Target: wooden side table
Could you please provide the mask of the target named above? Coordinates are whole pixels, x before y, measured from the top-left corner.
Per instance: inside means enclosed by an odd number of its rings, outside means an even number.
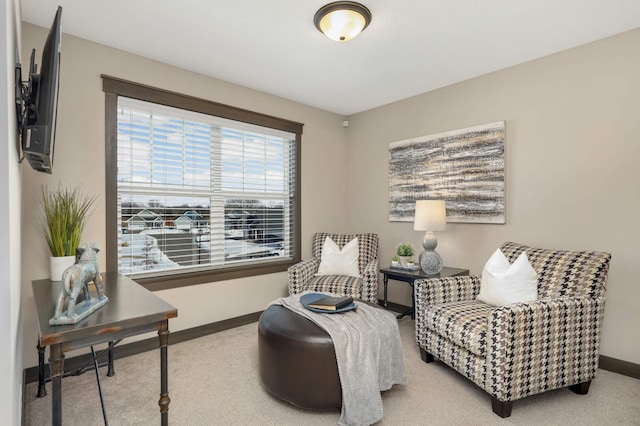
[[[52,385],[52,425],[62,425],[62,407],[61,380],[64,370],[65,352],[75,349],[118,340],[151,331],[158,331],[161,360],[160,365],[160,398],[159,402],[162,426],[168,425],[168,411],[169,407],[167,351],[169,331],[168,320],[177,317],[177,309],[146,289],[127,277],[114,272],[102,273],[105,294],[110,298],[108,303],[76,324],[68,325],[49,325],[49,320],[54,314],[56,300],[61,282],[53,282],[48,279],[33,281],[32,284],[38,319],[39,331],[39,341],[42,348],[49,347],[49,361]]]
[[[389,278],[390,279],[407,283],[412,287],[412,305],[410,309],[397,316],[398,320],[405,316],[410,315],[411,319],[415,319],[415,304],[414,283],[417,279],[459,276],[469,275],[469,271],[470,270],[450,267],[443,267],[442,271],[438,274],[430,275],[426,274],[420,269],[413,271],[398,268],[386,267],[379,270],[383,274],[384,292],[383,306],[387,310],[387,290]]]

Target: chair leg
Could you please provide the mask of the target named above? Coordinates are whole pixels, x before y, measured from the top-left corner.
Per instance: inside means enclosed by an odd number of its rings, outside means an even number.
[[[499,401],[496,397],[492,396],[491,399],[493,412],[502,418],[509,417],[511,415],[512,405],[512,401],[502,402],[504,401]]]
[[[434,359],[433,355],[429,353],[425,350],[422,348],[420,348],[421,359],[426,363],[430,363],[434,361]]]
[[[587,394],[590,386],[591,381],[588,381],[581,383],[570,386],[569,387],[570,390],[577,394],[583,395]]]

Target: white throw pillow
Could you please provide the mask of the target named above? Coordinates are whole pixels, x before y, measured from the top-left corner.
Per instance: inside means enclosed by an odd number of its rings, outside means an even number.
[[[316,276],[323,275],[343,275],[356,277],[360,277],[359,267],[358,263],[359,249],[358,239],[355,238],[346,244],[341,251],[338,246],[330,237],[326,237],[322,248],[320,265]]]
[[[537,300],[537,276],[536,272],[531,265],[525,252],[522,252],[520,256],[511,264],[499,248],[489,259],[485,265],[482,274],[480,292],[477,299],[488,304],[499,306],[504,306],[515,303],[532,301]]]

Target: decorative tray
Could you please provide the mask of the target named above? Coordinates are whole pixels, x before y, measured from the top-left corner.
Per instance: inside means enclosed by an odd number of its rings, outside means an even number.
[[[418,265],[414,264],[413,266],[409,266],[393,265],[390,266],[391,269],[402,270],[406,271],[410,271],[414,272],[419,270],[421,269],[420,265]]]

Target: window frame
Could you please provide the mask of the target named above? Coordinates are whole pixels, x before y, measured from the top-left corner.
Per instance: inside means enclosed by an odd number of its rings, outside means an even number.
[[[117,270],[118,260],[118,244],[117,239],[119,228],[117,221],[117,113],[118,97],[121,96],[228,119],[289,132],[295,133],[295,195],[293,217],[294,221],[293,238],[293,259],[278,261],[270,261],[264,264],[233,266],[204,271],[176,273],[153,277],[136,278],[136,282],[151,290],[162,290],[219,281],[249,277],[286,271],[289,267],[301,261],[301,140],[303,124],[280,118],[214,102],[101,74],[105,96],[105,156],[106,270],[111,271]]]

